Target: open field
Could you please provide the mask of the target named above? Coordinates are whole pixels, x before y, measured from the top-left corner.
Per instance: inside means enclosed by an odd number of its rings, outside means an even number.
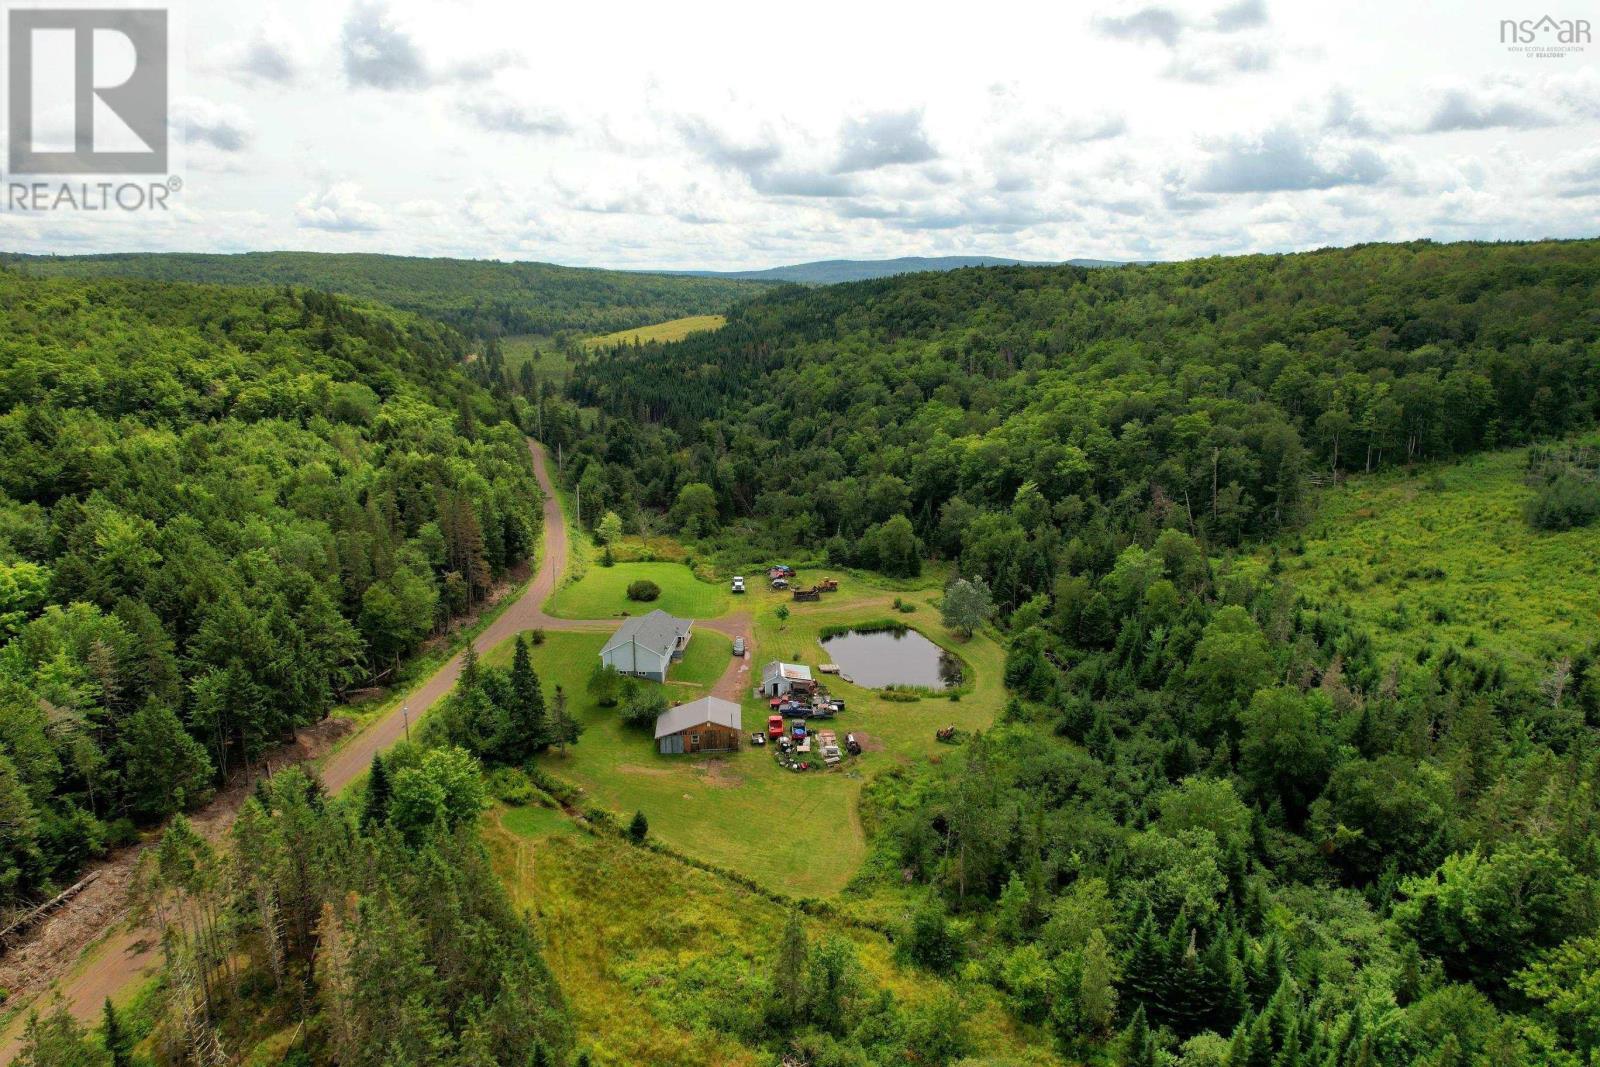
[[[518,808],[485,816],[483,836],[516,904],[535,913],[546,945],[546,958],[568,999],[583,1048],[597,1065],[763,1066],[773,1062],[770,1054],[746,1045],[725,1031],[754,1030],[768,1003],[768,981],[786,913],[781,906],[727,880],[616,839],[563,832],[545,823],[562,817],[543,808],[533,817],[542,829],[523,829]],[[969,1014],[966,1031],[987,1062],[1022,1065],[1058,1063],[1037,1036],[1021,1029],[983,987],[961,987],[898,964],[884,936],[837,920],[805,919],[812,941],[836,933],[851,940],[870,983],[891,991],[902,1006],[915,1011],[935,998],[959,997]]]
[[[750,678],[758,678],[761,663],[780,657],[816,666],[826,659],[817,638],[823,627],[892,617],[918,627],[930,638],[955,652],[968,664],[968,690],[959,702],[935,697],[913,702],[888,701],[871,691],[833,678],[831,691],[847,700],[847,711],[834,722],[838,733],[858,732],[867,751],[832,771],[797,773],[779,768],[767,748],[748,748],[720,757],[667,757],[656,754],[648,731],[621,726],[614,709],[602,709],[588,697],[584,686],[607,636],[604,632],[550,632],[531,655],[548,691],[561,684],[586,732],[570,751],[542,756],[544,768],[584,787],[597,802],[624,815],[643,809],[658,837],[689,854],[740,871],[774,889],[797,895],[827,895],[840,891],[861,865],[867,846],[856,812],[865,774],[951,751],[933,740],[936,727],[954,724],[966,730],[987,727],[1004,704],[1002,648],[986,635],[959,643],[943,630],[931,601],[937,590],[895,594],[850,577],[819,603],[798,603],[753,579],[751,592],[740,598],[696,580],[678,564],[620,564],[612,568],[592,567],[584,580],[559,591],[551,605],[567,600],[560,614],[596,618],[603,612],[575,610],[572,591],[599,589],[589,579],[639,568],[663,569],[713,593],[725,615],[730,608],[753,613],[757,651],[750,661]],[[675,703],[703,695],[729,664],[729,638],[701,625],[669,680]],[[746,734],[763,727],[767,702],[747,694],[742,704]],[[897,595],[920,606],[916,613],[898,614],[891,604]],[[790,619],[781,623],[775,612],[780,604],[790,607]],[[801,572],[800,583],[810,585],[821,573]],[[489,661],[510,656],[504,645]],[[626,582],[613,577],[618,598]],[[678,592],[679,614],[687,598]]]
[[[712,618],[725,614],[733,608],[733,598],[725,584],[700,581],[688,567],[682,564],[655,562],[617,563],[610,568],[591,562],[584,570],[581,578],[563,585],[549,601],[547,611],[553,616],[570,619],[598,619],[647,613],[658,608],[680,617],[696,619]],[[629,600],[626,595],[628,584],[639,579],[649,579],[661,588],[661,596],[653,602],[642,603]]]
[[[622,344],[678,341],[692,333],[719,329],[727,323],[723,315],[695,315],[585,339],[584,346],[591,348],[603,348]]]
[[[1521,449],[1481,455],[1416,471],[1358,478],[1320,495],[1315,522],[1304,532],[1304,554],[1296,556],[1288,543],[1278,547],[1285,575],[1314,601],[1347,603],[1358,620],[1368,626],[1381,652],[1415,653],[1424,648],[1479,647],[1505,656],[1514,670],[1530,674],[1600,637],[1600,526],[1561,532],[1536,531],[1525,520],[1521,509],[1532,492],[1522,481],[1526,451]],[[1247,568],[1263,567],[1266,555],[1240,563]]]
[[[571,365],[566,355],[551,338],[537,334],[508,336],[502,339],[501,346],[508,371],[515,382],[523,364],[531,363],[537,380],[550,383],[554,386],[564,385],[570,374]]]

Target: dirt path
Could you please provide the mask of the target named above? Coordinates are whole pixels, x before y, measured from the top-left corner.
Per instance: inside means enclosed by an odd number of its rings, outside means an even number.
[[[744,695],[752,688],[751,671],[755,661],[756,647],[753,636],[753,617],[750,611],[742,611],[717,619],[699,621],[696,625],[722,633],[732,638],[744,637],[745,643],[744,657],[731,658],[728,666],[713,688],[712,695],[737,703],[741,702]]]
[[[92,1026],[97,1020],[104,1001],[153,973],[160,963],[159,945],[151,930],[125,928],[127,897],[138,849],[128,849],[107,861],[101,878],[68,907],[61,910],[4,958],[0,982],[21,997],[55,986],[74,1016]],[[528,441],[538,484],[544,496],[543,549],[539,569],[524,592],[473,641],[480,654],[527,629],[588,630],[612,628],[616,620],[558,620],[543,613],[542,606],[555,590],[567,563],[568,532],[541,444]],[[461,669],[463,654],[458,654],[413,689],[399,707],[369,725],[328,758],[320,773],[329,792],[339,792],[367,770],[374,755],[405,737],[408,721],[419,719],[452,689]],[[210,840],[223,840],[248,789],[240,783],[190,818]],[[287,763],[315,758],[328,748],[324,724],[301,731],[284,758]],[[0,1064],[8,1064],[19,1054],[25,1011],[0,1039]],[[78,959],[76,954],[103,937],[103,942]],[[65,974],[48,972],[75,958]],[[733,619],[706,624],[722,631]]]

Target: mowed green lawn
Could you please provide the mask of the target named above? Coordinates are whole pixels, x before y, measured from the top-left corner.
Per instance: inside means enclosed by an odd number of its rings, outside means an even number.
[[[578,580],[564,584],[551,598],[545,608],[553,616],[570,619],[598,619],[629,615],[641,615],[658,608],[679,617],[695,619],[713,618],[731,611],[733,598],[724,584],[700,581],[687,566],[679,563],[645,562],[617,563],[609,568],[592,561]],[[643,579],[653,581],[661,588],[661,596],[653,602],[644,603],[628,600],[626,592],[629,583]]]
[[[1600,525],[1560,533],[1534,530],[1521,512],[1532,491],[1523,482],[1526,450],[1510,450],[1404,473],[1362,477],[1320,495],[1317,518],[1304,535],[1304,554],[1295,555],[1288,544],[1278,546],[1285,576],[1313,600],[1345,603],[1370,630],[1380,651],[1413,654],[1424,648],[1479,647],[1502,655],[1526,677],[1544,673],[1550,662],[1588,645],[1600,634]],[[1240,567],[1264,568],[1265,555],[1241,562]]]
[[[831,724],[839,735],[855,731],[867,751],[833,770],[797,773],[779,767],[765,746],[716,757],[658,755],[649,730],[622,727],[614,710],[597,707],[584,689],[606,634],[551,632],[531,656],[548,693],[561,684],[585,732],[569,751],[540,757],[544,768],[584,787],[596,802],[627,817],[641,809],[649,819],[652,833],[685,853],[742,872],[765,885],[794,895],[829,895],[840,891],[865,858],[866,843],[857,815],[857,802],[865,777],[925,756],[939,758],[953,750],[934,741],[935,729],[950,724],[967,730],[988,727],[1004,704],[1002,649],[986,635],[961,643],[945,633],[929,601],[935,591],[899,595],[921,604],[918,613],[897,616],[964,658],[973,688],[958,703],[938,697],[907,703],[885,701],[869,690],[833,679],[832,692],[847,699],[847,711]],[[823,625],[866,621],[894,615],[891,594],[856,580],[817,604],[798,604],[762,588],[736,601],[739,608],[756,612],[755,635],[760,646],[750,665],[753,685],[762,663],[774,657],[795,658],[814,666],[825,660],[817,636]],[[729,640],[700,626],[668,682],[675,703],[702,695],[729,663]],[[766,702],[748,694],[742,704],[745,735],[764,727]],[[773,610],[781,603],[791,607],[791,619],[780,624]],[[509,645],[489,656],[491,663],[509,658]]]

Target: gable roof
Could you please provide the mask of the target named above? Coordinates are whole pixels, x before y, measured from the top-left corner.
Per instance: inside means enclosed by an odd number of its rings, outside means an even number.
[[[789,681],[812,681],[812,676],[809,668],[803,665],[787,663],[782,661],[771,661],[764,666],[763,673],[763,685],[779,677]]]
[[[625,620],[613,634],[602,650],[603,654],[623,645],[632,643],[661,655],[667,655],[675,649],[681,636],[689,631],[692,625],[690,621],[674,617],[659,608],[647,614]]]
[[[692,727],[710,723],[726,727],[737,731],[742,729],[742,713],[738,704],[716,697],[707,697],[674,707],[660,714],[656,721],[655,738],[659,739]]]

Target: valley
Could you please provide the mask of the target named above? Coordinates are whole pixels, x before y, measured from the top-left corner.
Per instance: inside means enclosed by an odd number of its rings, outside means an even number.
[[[1528,1062],[1576,1067],[1593,1043],[1580,993],[1600,942],[1597,552],[1600,242],[1390,245],[1109,268],[997,266],[735,294],[691,328],[675,308],[616,330],[474,335],[413,311],[294,290],[3,275],[0,505],[0,838],[10,899],[33,901],[120,845],[127,905],[92,918],[107,935],[61,978],[59,1002],[26,990],[6,1003],[6,1055],[37,1067],[47,1046],[95,1059],[122,1040],[134,1062],[298,1063],[963,1065],[1363,1067]],[[904,632],[949,662],[947,691],[875,671],[823,644],[848,632]],[[112,370],[137,350],[139,400]],[[852,746],[820,763],[822,729]]]

